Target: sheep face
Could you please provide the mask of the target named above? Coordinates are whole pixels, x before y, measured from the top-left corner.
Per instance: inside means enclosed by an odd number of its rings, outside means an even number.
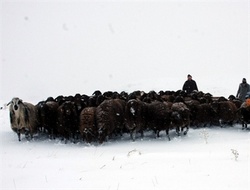
[[[20,104],[22,104],[23,103],[21,99],[17,98],[13,98],[10,103],[9,103],[11,107],[9,108],[11,109],[15,112],[17,112],[19,110]]]

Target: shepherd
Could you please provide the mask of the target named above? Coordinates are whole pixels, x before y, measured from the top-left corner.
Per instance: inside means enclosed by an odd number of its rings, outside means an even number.
[[[184,84],[182,90],[186,92],[188,94],[192,93],[194,91],[198,91],[198,88],[196,82],[193,80],[191,75],[189,73],[187,76],[187,79]]]
[[[236,96],[238,98],[243,102],[245,101],[246,96],[249,91],[250,93],[250,85],[247,83],[246,78],[243,78],[242,81],[243,82],[239,84],[239,86]]]

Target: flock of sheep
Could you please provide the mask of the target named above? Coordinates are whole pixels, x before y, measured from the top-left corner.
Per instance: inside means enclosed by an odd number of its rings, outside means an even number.
[[[12,130],[17,133],[19,142],[21,139],[21,134],[25,134],[26,139],[32,139],[35,133],[48,135],[49,138],[62,138],[66,142],[70,140],[74,141],[79,138],[89,143],[96,141],[102,143],[108,139],[115,135],[121,135],[124,133],[129,133],[132,140],[136,139],[138,133],[143,137],[145,131],[150,131],[154,132],[156,138],[160,136],[160,131],[165,131],[168,139],[170,140],[169,133],[170,130],[175,130],[177,135],[183,134],[187,134],[189,127],[200,127],[216,125],[222,126],[225,125],[232,125],[236,123],[242,123],[242,129],[247,129],[247,125],[250,121],[250,104],[249,106],[237,99],[232,95],[227,98],[223,97],[214,97],[208,93],[194,91],[190,95],[180,90],[178,91],[162,91],[158,92],[152,91],[146,93],[143,91],[135,91],[129,94],[125,92],[120,93],[109,91],[103,93],[96,91],[90,96],[77,94],[74,96],[59,96],[55,98],[50,97],[36,105],[25,102],[18,98],[14,98],[8,103],[10,112],[10,121]]]

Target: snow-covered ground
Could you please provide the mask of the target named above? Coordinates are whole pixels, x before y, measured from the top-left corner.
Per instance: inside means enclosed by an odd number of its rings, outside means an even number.
[[[66,189],[112,189],[117,190],[138,189],[171,189],[175,190],[183,189],[198,190],[202,189],[209,190],[248,190],[250,187],[250,132],[245,130],[241,130],[241,126],[237,125],[227,128],[220,128],[216,127],[201,129],[191,129],[187,136],[177,137],[172,130],[170,134],[172,140],[170,141],[165,137],[165,133],[161,133],[161,138],[157,139],[153,138],[149,131],[143,139],[137,138],[136,142],[131,141],[128,135],[118,139],[113,139],[101,145],[97,144],[88,144],[81,142],[75,144],[71,143],[65,144],[59,140],[48,140],[48,138],[36,136],[33,141],[27,142],[24,138],[20,143],[17,139],[17,135],[11,131],[9,124],[8,110],[1,110],[0,115],[1,127],[0,134],[1,148],[0,153],[1,157],[0,186],[2,190],[13,189],[47,189],[59,190]],[[238,158],[233,152],[238,153]]]
[[[141,1],[119,0],[115,1],[103,0],[61,0],[2,0],[0,7],[1,20],[0,81],[0,118],[0,189],[11,190],[48,189],[52,190],[77,189],[126,190],[130,189],[213,190],[250,190],[250,131],[242,130],[240,125],[223,128],[190,129],[187,136],[178,137],[171,131],[171,142],[167,140],[164,134],[158,139],[154,139],[149,131],[143,139],[138,138],[134,143],[126,135],[119,139],[113,139],[103,144],[65,143],[38,136],[28,143],[25,139],[18,143],[17,136],[10,128],[8,108],[4,106],[15,96],[34,104],[50,96],[82,94],[90,95],[97,89],[104,91],[110,90],[131,92],[135,90],[180,90],[188,73],[192,74],[198,85],[199,90],[209,92],[215,96],[224,96],[235,95],[239,84],[244,76],[250,83],[249,44],[250,0],[177,0]],[[236,160],[236,153],[240,154]]]

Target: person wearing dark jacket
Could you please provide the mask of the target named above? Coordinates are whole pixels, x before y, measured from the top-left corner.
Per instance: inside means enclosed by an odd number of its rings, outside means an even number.
[[[196,82],[193,80],[191,75],[189,73],[187,76],[187,79],[184,84],[182,90],[189,94],[195,90],[198,91],[198,88]]]
[[[243,78],[242,81],[243,82],[239,84],[239,87],[237,92],[236,97],[243,101],[244,101],[248,92],[250,92],[250,85],[247,83],[246,78]]]

